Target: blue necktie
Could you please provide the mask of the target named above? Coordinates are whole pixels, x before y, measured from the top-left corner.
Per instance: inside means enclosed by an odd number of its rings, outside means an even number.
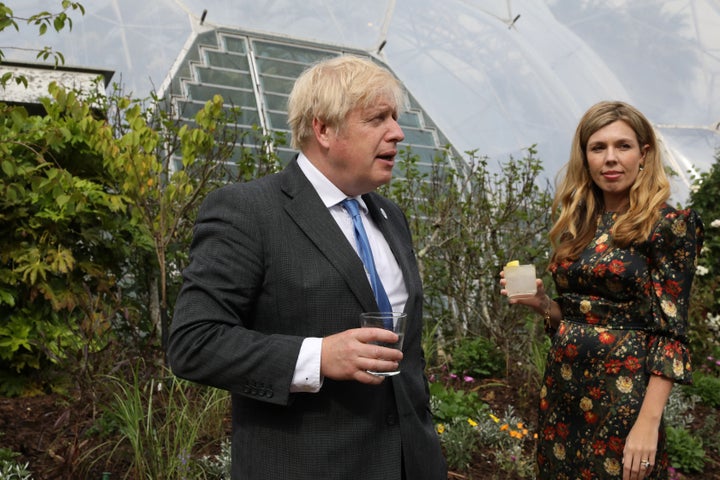
[[[351,216],[353,221],[355,237],[360,257],[369,275],[372,288],[376,298],[378,306],[381,312],[391,312],[392,308],[387,295],[376,270],[371,249],[369,243],[362,221],[357,200],[353,199],[345,199],[341,203]]]

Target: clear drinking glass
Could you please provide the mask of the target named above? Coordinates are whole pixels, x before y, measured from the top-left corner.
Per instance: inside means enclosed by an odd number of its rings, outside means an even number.
[[[527,297],[535,295],[537,291],[536,280],[536,270],[534,265],[530,264],[522,264],[524,265],[508,266],[504,266],[504,277],[506,281],[505,289],[507,290],[507,296],[510,298]]]
[[[360,316],[360,323],[361,327],[365,327],[382,328],[390,330],[397,334],[399,340],[395,343],[373,342],[375,344],[385,347],[401,350],[405,334],[407,322],[407,314],[403,312],[363,312]],[[378,372],[374,371],[367,372],[379,376],[392,376],[400,373],[399,366],[398,369],[393,371]]]

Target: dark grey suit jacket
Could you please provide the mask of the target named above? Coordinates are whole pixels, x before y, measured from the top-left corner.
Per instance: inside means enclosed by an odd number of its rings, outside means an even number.
[[[387,240],[403,272],[409,296],[406,307],[409,319],[400,374],[376,386],[326,379],[319,393],[291,393],[289,389],[301,343],[305,337],[323,337],[359,326],[359,313],[379,309],[359,258],[294,160],[283,172],[250,182],[224,187],[209,194],[199,212],[190,253],[191,258],[176,305],[169,340],[168,357],[174,373],[180,377],[231,391],[233,408],[232,475],[233,480],[272,479],[327,479],[390,480],[401,478],[401,454],[408,480],[444,480],[448,477],[429,409],[429,396],[421,347],[422,317],[422,288],[407,222],[399,207],[374,192],[363,196],[372,217]]]

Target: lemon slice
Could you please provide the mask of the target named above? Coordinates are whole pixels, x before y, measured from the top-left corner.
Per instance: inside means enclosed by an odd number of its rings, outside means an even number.
[[[515,267],[520,265],[520,263],[518,260],[514,260],[509,262],[506,264],[506,267]]]

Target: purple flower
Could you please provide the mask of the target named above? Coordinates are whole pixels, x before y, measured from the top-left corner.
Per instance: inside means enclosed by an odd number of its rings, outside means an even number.
[[[463,380],[468,383],[470,383],[474,382],[474,378],[470,376],[467,375],[463,377]]]

